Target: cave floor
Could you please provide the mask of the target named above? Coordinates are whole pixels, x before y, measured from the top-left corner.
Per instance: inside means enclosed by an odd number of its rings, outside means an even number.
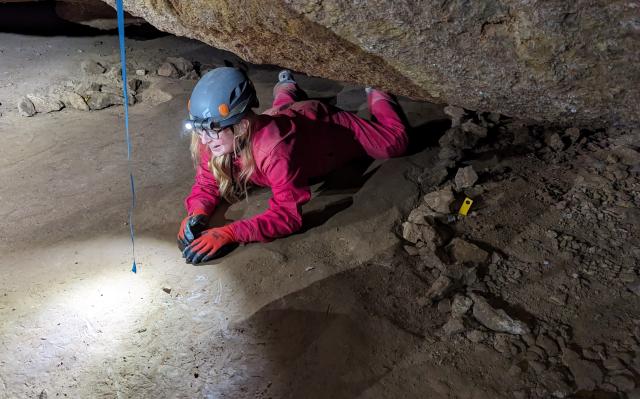
[[[14,105],[25,94],[78,78],[80,61],[90,59],[117,67],[116,37],[42,37],[1,34],[0,185],[0,398],[36,397],[377,398],[461,398],[616,397],[640,384],[640,297],[627,287],[637,280],[639,252],[638,169],[621,169],[607,160],[610,153],[609,138],[597,133],[559,154],[544,148],[530,153],[488,152],[469,161],[480,173],[475,206],[469,216],[443,228],[452,236],[463,237],[493,254],[470,285],[531,327],[532,333],[522,337],[490,331],[469,318],[463,331],[450,335],[442,333],[450,311],[449,299],[425,303],[424,296],[440,272],[424,268],[424,259],[406,254],[400,226],[428,188],[424,182],[443,171],[436,146],[427,146],[407,156],[383,162],[355,163],[313,187],[314,198],[305,207],[305,231],[270,243],[242,246],[221,260],[201,266],[185,265],[174,240],[193,177],[188,140],[179,133],[187,98],[196,81],[147,75],[140,102],[130,107],[137,203],[135,214],[137,275],[130,272],[132,258],[127,215],[130,198],[121,106],[97,111],[62,110],[29,118],[18,115]],[[214,66],[234,57],[196,42],[168,36],[151,40],[127,42],[131,67],[154,71],[167,56],[180,56]],[[331,98],[341,107],[367,115],[363,88],[299,75],[298,83],[314,97]],[[401,104],[417,134],[441,136],[442,107],[402,99]],[[248,200],[219,210],[215,223],[253,215],[266,207],[270,192],[255,189]],[[278,67],[250,66],[263,109],[268,105]],[[447,295],[468,291],[472,288],[458,287]]]

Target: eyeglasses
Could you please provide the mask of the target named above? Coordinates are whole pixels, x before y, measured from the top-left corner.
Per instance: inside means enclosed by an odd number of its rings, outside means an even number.
[[[220,133],[226,128],[216,128],[212,129],[198,128],[194,128],[193,131],[194,131],[202,138],[207,138],[217,140],[220,138]]]

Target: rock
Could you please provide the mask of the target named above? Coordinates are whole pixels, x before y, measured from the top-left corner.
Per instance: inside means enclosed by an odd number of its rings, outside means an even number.
[[[172,288],[168,286],[164,286],[163,288],[162,286],[162,289],[165,293],[170,294],[171,294]]]
[[[539,335],[536,340],[536,344],[540,347],[544,349],[548,356],[551,357],[557,356],[560,352],[559,353],[559,348],[556,342],[547,336],[545,335]]]
[[[476,320],[486,327],[494,331],[517,335],[525,334],[529,332],[529,328],[523,322],[514,319],[509,316],[501,309],[495,309],[483,298],[475,294],[471,294],[471,297],[474,303],[473,306],[473,315]]]
[[[108,80],[113,81],[121,82],[122,80],[122,70],[120,65],[112,65],[104,75],[104,78]]]
[[[451,147],[442,147],[439,152],[438,156],[440,160],[447,161],[457,161],[461,159],[462,159],[463,153],[461,150]]]
[[[440,276],[434,281],[429,289],[426,294],[427,298],[431,299],[433,301],[438,300],[444,297],[452,287],[452,281],[448,277],[444,276]]]
[[[441,151],[445,149],[457,153],[458,150],[472,149],[476,145],[480,137],[464,132],[460,126],[454,127],[447,130],[443,136],[439,139],[439,143],[442,148]],[[441,154],[440,158],[445,159]]]
[[[437,216],[437,214],[426,206],[426,204],[421,204],[416,208],[411,211],[406,221],[413,223],[421,225],[428,224],[429,220],[427,219]]]
[[[139,76],[143,76],[147,75],[147,70],[145,69],[136,69],[135,72],[136,75]]]
[[[84,95],[89,92],[94,91],[100,91],[102,85],[96,82],[91,82],[83,81],[81,82],[76,83],[78,84],[73,85],[73,91],[81,95]]]
[[[411,222],[406,222],[402,224],[402,235],[404,239],[414,244],[421,240],[422,240],[422,232],[419,225]]]
[[[372,7],[361,7],[359,2],[319,2],[315,0],[279,1],[271,3],[266,13],[263,1],[250,0],[241,2],[208,2],[205,18],[199,2],[178,2],[132,1],[125,4],[130,15],[143,15],[148,22],[163,31],[200,40],[216,48],[234,52],[247,62],[279,65],[314,76],[369,85],[413,98],[545,121],[586,126],[591,123],[637,125],[640,93],[629,88],[640,86],[636,66],[640,43],[626,39],[637,31],[637,10],[614,3],[579,0],[570,4],[562,0],[534,0],[506,4],[497,0],[443,6],[437,2],[406,2],[401,8],[394,0],[380,0]],[[558,69],[557,60],[568,67]],[[314,57],[300,56],[311,51]],[[591,44],[576,51],[581,44]]]
[[[640,399],[640,388],[636,388],[631,391],[630,390],[627,394],[627,399]]]
[[[140,96],[135,98],[140,98],[142,102],[147,103],[151,105],[157,105],[171,100],[173,97],[172,95],[156,87],[151,87],[151,88],[143,91]]]
[[[555,151],[562,151],[565,147],[563,142],[560,136],[556,133],[548,134],[545,138],[545,143],[551,148]]]
[[[455,261],[462,263],[469,263],[480,264],[486,262],[489,258],[489,253],[488,253],[477,246],[459,238],[454,238],[447,247],[449,254],[453,257]]]
[[[408,254],[411,256],[414,256],[419,254],[419,250],[415,247],[410,245],[404,245],[403,247],[407,253]]]
[[[179,71],[176,67],[176,66],[171,63],[167,62],[165,62],[158,68],[157,73],[160,76],[166,77],[177,78],[181,76]]]
[[[574,377],[574,381],[578,389],[590,391],[596,388],[602,381],[603,376],[602,372],[595,363],[582,359],[577,353],[567,348],[565,348],[562,358],[562,362],[568,367]]]
[[[451,307],[451,301],[447,298],[445,298],[440,301],[439,301],[437,305],[437,309],[439,313],[447,313],[450,311]]]
[[[34,94],[28,94],[27,97],[33,104],[37,113],[48,113],[58,111],[64,108],[64,104],[58,99],[48,95]]]
[[[98,110],[106,108],[115,105],[122,105],[123,101],[122,96],[113,93],[97,92],[89,92],[87,103],[91,110]]]
[[[402,235],[404,239],[412,243],[416,244],[420,242],[427,246],[428,248],[432,249],[441,244],[441,238],[435,229],[428,224],[417,224],[410,222],[406,222],[402,224]]]
[[[180,76],[185,75],[194,70],[194,67],[192,62],[182,57],[167,57],[166,61],[174,65],[179,72]]]
[[[423,197],[424,202],[434,211],[446,214],[450,213],[450,205],[454,200],[454,196],[450,186],[441,190],[432,192],[427,194]]]
[[[610,371],[626,370],[624,369],[626,369],[622,362],[618,358],[614,357],[610,357],[602,361],[602,364],[604,368]]]
[[[68,92],[64,94],[63,101],[66,106],[70,108],[85,111],[91,110],[90,109],[83,97],[78,94],[74,92]]]
[[[463,132],[470,134],[479,138],[485,138],[487,135],[487,128],[476,124],[471,120],[468,121],[461,125]]]
[[[195,70],[191,70],[191,71],[184,75],[181,79],[192,80],[197,80],[201,77],[200,76]]]
[[[577,142],[580,137],[580,129],[575,127],[573,127],[565,130],[565,136],[569,138],[572,144],[573,143]]]
[[[630,283],[626,286],[628,290],[636,295],[640,296],[640,278],[637,278],[636,280]]]
[[[104,66],[97,62],[89,60],[82,61],[81,68],[81,69],[84,73],[89,74],[102,74],[107,70]]]
[[[469,166],[458,169],[454,179],[456,187],[459,190],[473,186],[478,179],[478,176],[472,166]]]
[[[501,118],[501,114],[500,113],[492,112],[487,115],[487,119],[495,124],[498,124]]]
[[[18,103],[18,110],[21,115],[25,116],[30,117],[36,114],[36,110],[34,105],[32,101],[28,98],[27,97],[23,97]]]
[[[617,156],[624,165],[629,166],[633,166],[640,165],[640,152],[628,147],[624,146],[617,146],[612,149],[613,153]]]
[[[636,385],[632,377],[627,375],[621,374],[619,375],[612,376],[608,378],[608,382],[615,386],[620,392],[628,392],[634,389]]]
[[[455,295],[451,304],[451,311],[452,317],[461,317],[467,313],[473,304],[472,299],[463,295]]]
[[[529,367],[535,371],[535,373],[539,375],[543,373],[546,369],[544,363],[538,361],[532,360],[530,361],[528,361]]]
[[[461,125],[461,121],[462,119],[465,115],[465,110],[462,108],[451,105],[449,105],[445,107],[443,111],[447,115],[451,118],[451,127],[456,127]]]
[[[443,334],[447,336],[451,336],[459,333],[464,331],[465,328],[462,319],[458,318],[450,318],[445,324],[442,328],[442,330]]]
[[[474,343],[478,343],[486,340],[488,335],[484,332],[479,330],[471,330],[466,333],[466,338],[470,341]]]

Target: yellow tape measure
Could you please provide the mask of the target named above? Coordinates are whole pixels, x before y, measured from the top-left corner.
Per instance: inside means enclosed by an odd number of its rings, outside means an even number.
[[[459,214],[463,216],[466,216],[470,208],[473,203],[473,200],[467,197],[466,197],[461,206],[459,210]]]

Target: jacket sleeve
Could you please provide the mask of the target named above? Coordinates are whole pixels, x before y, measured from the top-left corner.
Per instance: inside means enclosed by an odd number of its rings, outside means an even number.
[[[220,201],[220,197],[218,185],[208,165],[210,157],[209,151],[205,146],[201,146],[200,151],[201,156],[200,161],[196,169],[195,180],[190,193],[186,198],[184,202],[188,214],[192,214],[196,211],[202,212],[208,215],[211,215]]]
[[[256,241],[267,242],[279,237],[290,235],[300,229],[302,225],[302,217],[301,206],[311,199],[310,189],[306,181],[301,176],[300,168],[295,166],[287,157],[277,157],[270,160],[264,171],[265,176],[272,190],[273,195],[269,202],[269,208],[263,213],[248,219],[240,220],[231,224],[236,240],[243,243]]]

